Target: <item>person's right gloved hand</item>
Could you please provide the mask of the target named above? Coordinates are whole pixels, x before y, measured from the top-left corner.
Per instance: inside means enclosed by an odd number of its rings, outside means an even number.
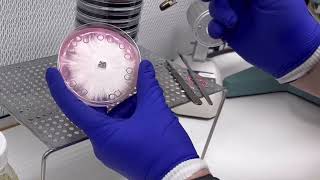
[[[320,44],[320,28],[318,23],[309,12],[304,0],[211,0],[210,5],[210,12],[214,19],[209,25],[209,34],[215,38],[221,38],[227,42],[243,58],[250,63],[279,79],[284,77],[299,67],[303,70],[302,64],[307,68],[312,65],[305,63],[312,54],[316,51]]]

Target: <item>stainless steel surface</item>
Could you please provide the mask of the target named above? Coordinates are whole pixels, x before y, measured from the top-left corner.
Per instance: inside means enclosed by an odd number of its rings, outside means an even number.
[[[224,43],[219,39],[212,39],[208,33],[208,26],[209,22],[213,19],[210,15],[208,8],[209,3],[208,2],[204,2],[199,0],[200,1],[194,1],[190,6],[187,12],[187,19],[190,26],[191,26],[196,38],[199,42],[205,46],[210,47],[217,47],[222,45]]]
[[[45,180],[46,178],[46,173],[47,167],[46,169],[47,165],[47,160],[49,156],[50,155],[56,151],[52,149],[50,149],[44,153],[42,157],[41,164],[41,180]]]
[[[206,46],[198,42],[195,42],[194,49],[193,54],[192,52],[193,61],[196,61],[203,62],[207,61],[208,51],[209,51],[209,47]]]
[[[179,54],[180,57],[182,61],[186,66],[191,77],[193,81],[197,86],[197,87],[200,91],[204,98],[205,98],[209,105],[213,105],[213,103],[209,96],[206,92],[204,88],[202,86],[198,81],[196,77],[196,75],[194,71],[192,69],[189,64],[183,56],[184,55]]]
[[[196,105],[191,102],[173,108],[172,110],[177,114],[182,114],[185,116],[200,118],[204,120],[209,120],[213,119],[216,115],[218,111],[219,103],[221,102],[222,96],[222,92],[220,92],[224,89],[221,87],[217,89],[213,87],[209,88],[206,88],[207,93],[210,94],[210,98],[212,101],[214,105],[212,106],[205,102],[206,100],[203,98],[200,99],[204,102],[201,106]],[[206,61],[201,63],[193,61],[192,56],[190,55],[183,54],[186,60],[187,60],[194,71],[200,72],[202,73],[198,74],[200,76],[213,79],[213,84],[216,84],[221,83],[220,79],[221,79],[219,70],[214,62],[209,59]],[[173,62],[178,65],[182,67],[186,67],[185,66],[180,57],[177,57]],[[215,93],[212,93],[212,89],[216,89]],[[191,80],[193,85],[194,85],[193,81]],[[198,90],[196,86],[194,87]],[[200,82],[203,84],[201,80]],[[200,92],[200,96],[202,96],[201,94]]]
[[[0,102],[2,106],[22,124],[32,131],[47,147],[52,148],[63,146],[71,142],[76,142],[84,140],[86,138],[82,131],[70,122],[55,104],[49,92],[45,79],[45,72],[48,67],[55,67],[57,60],[55,56],[35,60],[7,66],[0,68]]]
[[[201,105],[202,103],[202,102],[198,96],[194,93],[192,89],[187,83],[181,76],[174,67],[168,60],[167,62],[169,69],[171,72],[173,76],[180,85],[185,92],[186,94],[194,104]]]
[[[165,59],[151,51],[144,48],[140,46],[141,56],[142,54],[143,59],[147,59],[151,61],[154,65],[158,81],[159,81],[160,85],[164,91],[164,95],[166,99],[166,103],[174,110],[177,108],[182,109],[186,106],[190,106],[187,104],[192,104],[200,108],[198,105],[195,105],[189,100],[184,91],[180,86],[175,80],[175,79],[170,72],[167,67],[166,59]],[[176,64],[172,64],[182,77],[186,81],[188,82],[190,87],[191,87],[198,97],[202,96],[200,92],[196,86],[192,82],[186,69]],[[224,89],[222,87],[216,84],[215,79],[209,78],[204,78],[207,82],[206,91],[207,89],[208,94],[213,95],[219,92]],[[177,112],[177,114],[182,115],[186,115],[190,116],[189,111],[187,114],[182,111]],[[192,117],[203,117],[196,114]],[[221,100],[217,99],[219,102]]]
[[[214,121],[212,125],[206,142],[205,146],[201,155],[201,159],[204,159],[208,149],[210,143],[215,129],[217,124],[223,107],[226,97],[227,90],[223,90],[222,93],[222,99],[219,106],[217,113],[214,119]]]

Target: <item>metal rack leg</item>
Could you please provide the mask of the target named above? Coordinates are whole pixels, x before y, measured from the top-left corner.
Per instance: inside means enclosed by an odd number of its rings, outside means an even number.
[[[48,156],[55,152],[57,150],[51,149],[50,149],[44,153],[42,157],[41,166],[41,180],[45,180],[46,178],[46,163]]]
[[[220,115],[226,98],[227,91],[225,90],[223,91],[222,92],[222,100],[220,104],[216,115],[214,119],[214,121],[210,130],[209,135],[207,139],[206,143],[204,147],[204,149],[201,156],[201,159],[204,159],[208,149],[209,145],[211,141],[212,137],[214,131]]]

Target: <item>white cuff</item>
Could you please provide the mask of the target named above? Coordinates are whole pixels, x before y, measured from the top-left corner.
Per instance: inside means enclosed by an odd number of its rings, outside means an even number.
[[[277,79],[279,83],[284,84],[284,83],[288,83],[296,80],[302,77],[311,70],[312,70],[312,68],[320,62],[320,46],[311,57],[305,62],[294,70],[289,73],[286,75],[278,79]]]
[[[203,169],[208,169],[208,167],[204,160],[200,159],[190,159],[192,160],[185,161],[181,163],[169,172],[163,179],[164,180],[185,180],[190,177],[197,172]]]

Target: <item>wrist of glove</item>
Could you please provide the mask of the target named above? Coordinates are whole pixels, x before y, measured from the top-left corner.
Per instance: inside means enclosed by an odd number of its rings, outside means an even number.
[[[170,171],[183,162],[193,159],[199,158],[195,149],[190,139],[176,117],[166,104],[162,89],[155,77],[155,72],[152,64],[148,61],[142,61],[140,65],[137,86],[137,94],[118,106],[109,113],[103,108],[97,108],[89,107],[79,100],[67,89],[61,76],[57,69],[48,69],[46,77],[50,91],[54,99],[60,108],[73,123],[83,130],[90,140],[97,158],[107,166],[118,172],[129,179],[138,180],[160,180]]]
[[[183,162],[170,171],[163,179],[164,180],[185,180],[189,178],[197,172],[204,169],[208,169],[208,167],[204,161],[200,159],[193,159]]]
[[[316,51],[320,44],[320,26],[308,10],[304,0],[283,0],[279,1],[269,0],[258,0],[254,1],[236,0],[215,0],[210,2],[210,12],[214,19],[209,25],[209,34],[215,38],[221,38],[229,43],[230,46],[241,56],[250,63],[274,76],[282,82],[290,82],[302,76],[315,65],[317,60],[312,56]]]

